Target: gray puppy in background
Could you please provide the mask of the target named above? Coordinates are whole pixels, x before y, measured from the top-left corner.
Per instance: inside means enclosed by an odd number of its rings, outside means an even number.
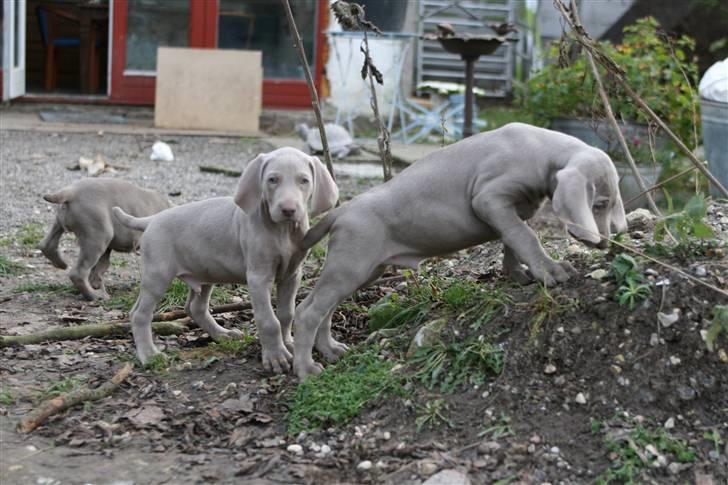
[[[239,331],[225,329],[216,323],[209,312],[208,305],[214,283],[247,283],[262,349],[262,361],[265,368],[277,372],[289,369],[293,344],[291,333],[295,300],[301,277],[300,264],[308,252],[300,249],[300,243],[309,227],[307,203],[311,199],[311,214],[315,216],[332,208],[338,199],[338,188],[321,161],[293,148],[281,148],[267,154],[261,154],[247,165],[240,179],[235,197],[220,197],[178,206],[151,217],[139,218],[131,217],[119,208],[114,208],[114,215],[127,227],[144,231],[141,241],[141,251],[143,260],[140,293],[131,313],[131,323],[138,357],[143,364],[160,352],[152,341],[151,322],[154,308],[176,276],[190,287],[186,310],[193,320],[214,339],[242,336]],[[277,318],[272,309],[271,294],[274,281],[277,286]]]
[[[55,193],[42,196],[47,202],[58,204],[55,220],[50,230],[40,243],[39,248],[55,267],[65,270],[68,266],[58,250],[60,239],[64,232],[75,233],[80,249],[79,257],[69,274],[71,281],[84,297],[90,300],[108,298],[102,278],[109,265],[111,251],[130,252],[137,247],[141,232],[122,225],[113,216],[111,212],[112,207],[119,206],[129,213],[141,217],[152,215],[170,207],[170,203],[165,196],[151,190],[144,189],[124,180],[86,178],[77,181]]]
[[[551,198],[555,214],[565,222],[569,233],[587,245],[606,249],[611,225],[618,233],[626,230],[625,214],[619,192],[617,171],[606,153],[568,135],[520,123],[511,123],[501,128],[468,138],[431,154],[409,167],[391,180],[359,196],[324,217],[304,238],[303,249],[310,248],[327,234],[331,233],[325,264],[315,288],[297,308],[294,370],[300,379],[321,372],[322,366],[311,359],[313,345],[328,360],[335,360],[347,347],[331,337],[331,317],[337,305],[355,291],[380,275],[387,264],[417,268],[422,259],[447,254],[499,238],[504,244],[503,271],[521,283],[534,279],[549,286],[567,280],[575,270],[567,261],[555,261],[546,254],[533,230],[524,222],[534,214],[545,198]]]

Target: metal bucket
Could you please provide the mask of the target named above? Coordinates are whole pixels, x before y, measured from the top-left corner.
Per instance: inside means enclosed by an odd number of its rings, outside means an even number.
[[[718,180],[724,187],[728,187],[728,103],[724,103],[701,99],[701,116],[704,148],[709,170]],[[711,183],[711,195],[718,197],[722,196],[715,187]]]

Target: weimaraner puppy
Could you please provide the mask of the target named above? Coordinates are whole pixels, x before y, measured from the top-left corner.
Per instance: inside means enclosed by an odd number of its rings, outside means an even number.
[[[40,243],[39,248],[55,267],[65,269],[69,266],[58,251],[59,241],[64,232],[72,232],[76,235],[80,248],[80,255],[69,275],[72,282],[86,299],[108,298],[102,278],[109,265],[111,251],[130,252],[137,247],[141,232],[123,226],[113,216],[111,210],[115,205],[121,207],[127,212],[136,216],[150,216],[172,206],[166,197],[154,191],[141,188],[127,181],[115,179],[93,179],[88,178],[79,180],[55,193],[42,197],[47,201],[58,205],[54,223],[48,233]]]
[[[363,194],[328,214],[308,232],[303,242],[303,249],[310,248],[327,233],[331,233],[325,265],[315,288],[296,310],[294,370],[300,379],[321,372],[322,367],[311,358],[313,345],[329,361],[335,360],[347,347],[331,337],[331,316],[337,305],[356,290],[379,276],[385,264],[399,265],[416,269],[421,259],[447,254],[494,239],[501,239],[504,244],[503,270],[521,282],[531,277],[548,285],[567,280],[574,270],[568,262],[557,262],[546,255],[534,232],[523,222],[532,216],[546,197],[551,198],[555,213],[565,222],[571,235],[591,246],[606,247],[611,223],[619,233],[626,230],[626,220],[619,192],[617,172],[607,154],[571,136],[520,123],[513,123],[496,130],[471,137],[433,153],[406,169],[390,181]],[[529,275],[521,264],[528,266]]]
[[[177,276],[190,287],[186,308],[187,314],[214,339],[241,336],[238,330],[227,330],[218,325],[209,313],[208,305],[213,283],[247,283],[262,349],[262,361],[265,368],[278,373],[289,369],[293,344],[291,333],[296,294],[301,278],[300,264],[308,253],[300,249],[302,240],[309,227],[307,203],[311,199],[311,214],[315,216],[333,208],[338,198],[338,187],[320,160],[293,148],[281,148],[267,154],[261,154],[247,165],[240,179],[235,197],[222,197],[181,205],[149,218],[135,218],[114,207],[114,213],[121,222],[128,227],[144,231],[141,241],[143,264],[140,293],[131,311],[131,323],[138,357],[143,364],[159,352],[152,340],[151,323],[153,311],[173,279]],[[270,302],[273,281],[277,284],[277,319]]]

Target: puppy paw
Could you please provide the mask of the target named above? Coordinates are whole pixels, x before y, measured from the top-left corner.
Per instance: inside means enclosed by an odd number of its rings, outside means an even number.
[[[137,351],[137,356],[142,365],[147,366],[160,358],[156,356],[163,356],[164,358],[164,354],[153,344],[136,349]]]
[[[578,272],[570,262],[566,261],[561,261],[557,263],[569,276],[575,276],[579,274]]]
[[[344,353],[348,350],[348,346],[338,341],[331,339],[331,340],[321,345],[317,345],[316,348],[323,356],[327,362],[334,362]]]
[[[284,345],[287,350],[292,354],[293,354],[294,350],[294,342],[293,338],[287,338],[289,339],[284,339]]]
[[[222,328],[217,332],[215,332],[215,335],[210,334],[211,338],[216,341],[224,340],[228,339],[233,340],[242,340],[244,336],[243,332],[237,329],[226,329]]]
[[[531,275],[529,271],[521,268],[515,269],[504,269],[506,274],[511,280],[520,285],[527,285],[534,282],[534,279]]]
[[[319,375],[323,370],[323,366],[309,358],[308,362],[294,362],[294,371],[300,382],[304,382],[307,377],[312,376]]]
[[[279,374],[290,370],[290,362],[294,356],[283,346],[281,348],[275,349],[263,349],[262,354],[262,362],[263,366],[266,370],[275,374]]]

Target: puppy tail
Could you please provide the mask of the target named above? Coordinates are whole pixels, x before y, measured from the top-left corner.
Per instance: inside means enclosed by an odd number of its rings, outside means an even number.
[[[113,207],[112,211],[114,215],[121,224],[131,229],[137,230],[143,232],[147,227],[151,221],[151,217],[139,218],[129,215],[122,210],[121,208],[117,207]]]
[[[70,198],[71,194],[71,190],[63,189],[56,193],[43,195],[43,199],[50,203],[59,204],[67,202]]]
[[[303,250],[308,250],[321,240],[330,230],[337,217],[337,211],[335,210],[330,212],[305,234],[302,244]]]

